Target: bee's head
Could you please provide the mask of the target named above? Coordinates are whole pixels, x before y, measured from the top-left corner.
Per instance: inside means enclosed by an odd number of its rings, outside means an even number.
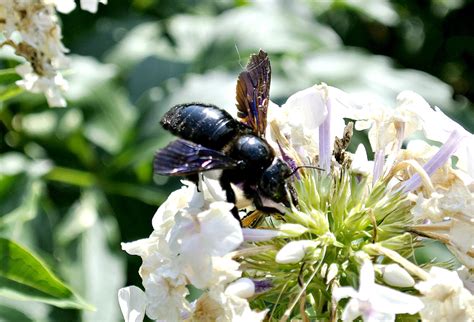
[[[288,206],[289,206],[287,190],[289,190],[293,204],[298,204],[294,189],[291,185],[288,184],[287,180],[294,175],[301,169],[306,168],[321,170],[324,170],[316,166],[306,165],[298,166],[292,171],[287,163],[276,157],[273,162],[263,173],[258,183],[259,191],[262,195],[276,202],[281,202]]]
[[[264,196],[276,202],[283,202],[287,201],[286,180],[291,174],[292,172],[288,165],[283,161],[278,158],[274,158],[273,163],[267,168],[265,170],[260,178],[258,185],[260,193]]]

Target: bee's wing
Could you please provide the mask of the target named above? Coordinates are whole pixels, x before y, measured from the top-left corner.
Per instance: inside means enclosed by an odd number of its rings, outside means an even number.
[[[251,55],[245,71],[241,72],[238,78],[236,89],[236,96],[238,112],[238,116],[241,122],[251,127],[256,135],[263,137],[265,133],[267,116],[267,110],[269,103],[269,95],[271,76],[271,70],[270,61],[266,52],[260,50],[258,54]]]
[[[207,148],[195,143],[185,140],[179,139],[172,142],[164,148],[157,152],[154,159],[154,171],[159,174],[171,176],[179,176],[193,174],[199,172],[217,169],[228,169],[238,167],[238,162],[221,152]]]

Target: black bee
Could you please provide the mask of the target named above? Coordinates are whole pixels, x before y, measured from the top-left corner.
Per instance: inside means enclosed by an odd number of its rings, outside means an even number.
[[[282,202],[288,205],[286,180],[292,173],[288,165],[283,161],[275,157],[275,153],[264,137],[266,126],[266,116],[269,103],[269,92],[271,76],[270,62],[266,53],[262,50],[257,54],[252,55],[245,70],[239,74],[236,89],[236,96],[239,120],[234,119],[229,113],[213,105],[192,103],[174,106],[165,114],[160,123],[164,128],[180,138],[172,142],[155,155],[154,169],[157,174],[172,176],[192,176],[196,182],[198,172],[221,169],[220,183],[226,194],[228,202],[236,203],[236,195],[230,184],[239,185],[247,199],[253,200],[256,208],[260,210],[269,210],[264,205],[263,199],[269,199],[277,203]],[[234,207],[233,214],[239,220],[237,208]]]

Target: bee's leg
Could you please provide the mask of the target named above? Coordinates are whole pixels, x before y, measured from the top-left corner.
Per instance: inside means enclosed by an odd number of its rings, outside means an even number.
[[[270,207],[272,206],[265,205],[261,197],[257,194],[253,198],[256,209],[261,210],[259,211],[265,212],[270,214],[273,213],[277,213],[282,215],[285,213],[282,210],[275,206],[276,207]]]
[[[240,225],[242,225],[242,224],[237,207],[235,206],[236,198],[235,193],[232,188],[230,180],[224,175],[222,175],[219,180],[220,184],[222,188],[225,192],[226,194],[226,198],[227,202],[235,204],[231,211],[233,216],[239,221]]]
[[[201,191],[199,185],[199,177],[200,173],[195,173],[186,176],[186,179],[192,182],[196,185],[198,192],[200,192]]]
[[[247,198],[253,200],[255,207],[259,210],[266,213],[277,213],[282,214],[285,212],[280,209],[279,208],[277,203],[273,202],[272,202],[275,206],[276,207],[265,205],[265,204],[260,195],[256,190],[255,188],[249,185],[245,184],[243,188],[243,191],[246,197]]]

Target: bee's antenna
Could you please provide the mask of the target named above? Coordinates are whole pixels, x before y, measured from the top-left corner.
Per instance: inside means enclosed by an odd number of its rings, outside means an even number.
[[[306,168],[315,169],[323,171],[325,171],[324,169],[316,166],[308,165],[302,165],[297,167],[285,178],[285,179],[289,178],[295,174],[301,169]]]
[[[238,48],[237,43],[234,43],[235,49],[237,53],[239,61],[238,62],[240,66],[242,69],[243,70],[246,68],[242,65],[241,61],[241,57],[240,52]]]

